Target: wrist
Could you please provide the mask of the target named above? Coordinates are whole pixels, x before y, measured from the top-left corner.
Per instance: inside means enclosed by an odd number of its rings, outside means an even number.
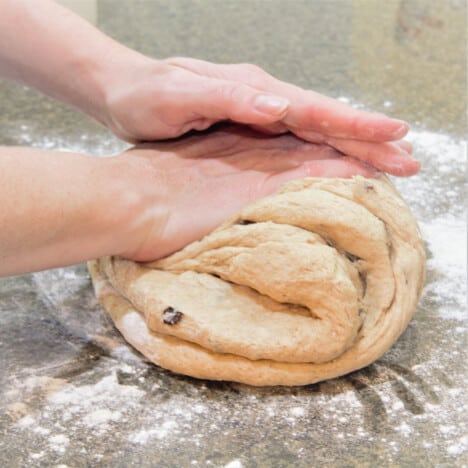
[[[164,78],[169,66],[162,61],[154,59],[119,45],[116,49],[109,51],[97,74],[103,98],[100,117],[95,117],[115,134],[122,139],[133,143],[144,140],[148,140],[145,129],[154,127],[158,125],[158,114],[148,110],[158,108],[159,102],[158,95],[160,90],[164,85]]]
[[[89,55],[89,51],[77,52],[74,57],[70,59],[69,67],[76,78],[76,95],[71,94],[70,103],[108,128],[112,128],[111,115],[109,109],[109,100],[114,84],[125,71],[125,67],[132,67],[132,63],[137,61],[139,54],[109,39],[99,50]]]
[[[112,247],[112,254],[135,260],[147,260],[145,253],[149,244],[158,245],[158,239],[162,245],[169,214],[166,191],[163,183],[164,179],[154,166],[141,158],[135,157],[127,153],[108,159],[111,166],[109,174],[112,180],[117,181],[114,186],[113,193],[108,199],[110,210],[114,210],[114,214],[110,216],[110,221],[115,227],[108,231],[111,238],[109,242]],[[158,256],[157,249],[151,248],[156,258]]]

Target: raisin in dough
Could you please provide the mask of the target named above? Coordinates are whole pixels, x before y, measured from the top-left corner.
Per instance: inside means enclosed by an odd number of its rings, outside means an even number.
[[[424,282],[425,256],[418,228],[408,208],[387,178],[371,179],[356,177],[352,179],[332,179],[310,178],[288,183],[277,193],[251,204],[203,239],[164,259],[149,264],[140,264],[115,257],[107,257],[91,262],[89,266],[97,297],[127,341],[153,362],[175,372],[205,379],[236,381],[253,385],[305,385],[345,374],[368,365],[381,356],[403,332],[415,310]]]

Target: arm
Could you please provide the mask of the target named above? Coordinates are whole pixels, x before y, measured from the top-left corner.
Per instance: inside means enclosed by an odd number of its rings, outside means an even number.
[[[141,198],[135,190],[126,185],[114,158],[96,158],[80,154],[0,146],[0,275],[9,275],[77,263],[98,256],[123,252],[122,238],[131,227],[130,223],[137,222],[137,214],[141,206]],[[135,220],[130,214],[135,212]]]
[[[128,141],[145,141],[175,137],[194,129],[202,130],[223,119],[251,125],[266,132],[281,133],[289,130],[307,141],[327,144],[343,152],[373,165],[379,169],[397,175],[411,175],[419,171],[419,163],[411,158],[411,147],[399,141],[408,132],[408,125],[401,121],[378,114],[357,110],[341,102],[278,80],[254,65],[218,65],[199,60],[179,58],[163,60],[152,59],[129,49],[107,37],[75,14],[48,0],[0,0],[0,74],[11,79],[19,80],[75,107],[88,114],[106,126],[118,136]]]
[[[10,275],[72,264],[107,255],[119,255],[135,260],[151,260],[164,256],[205,235],[245,205],[276,190],[285,181],[306,176],[347,177],[357,174],[368,176],[376,175],[372,169],[350,158],[344,157],[329,147],[306,143],[291,136],[270,138],[229,128],[204,135],[198,135],[174,141],[142,146],[111,158],[97,158],[75,153],[63,153],[33,149],[0,147],[0,275]]]
[[[91,116],[128,141],[149,140],[178,136],[195,127],[178,121],[173,124],[171,115],[180,110],[181,105],[187,106],[187,84],[191,82],[191,92],[198,87],[203,88],[205,80],[168,62],[151,59],[123,46],[105,35],[77,15],[56,3],[46,0],[0,0],[0,75],[23,83],[75,107]],[[270,96],[245,86],[232,88],[226,80],[223,93],[238,92],[230,99],[245,101],[242,109],[236,106],[231,115],[236,120],[266,124],[276,121],[284,114],[288,105],[288,99]],[[219,83],[213,83],[199,101],[190,103],[190,114],[194,114],[199,107],[217,108],[218,114],[209,120],[210,124],[221,119],[220,107],[225,105],[226,101],[213,103],[209,96]],[[142,122],[146,114],[135,115],[131,108],[148,106],[148,98],[154,98],[157,102],[152,117],[153,122]],[[129,123],[120,124],[118,114],[132,113]],[[259,96],[260,108],[267,111],[255,111],[253,105]],[[122,94],[126,95],[131,92],[130,102],[122,103]],[[177,99],[170,99],[171,90],[176,87]],[[184,115],[183,119],[193,121],[193,115]],[[203,123],[194,125],[199,129],[208,127]],[[252,103],[252,110],[246,109]]]
[[[45,0],[0,0],[0,76],[23,83],[79,109],[105,124],[105,89],[107,76],[111,71],[111,63],[115,55],[138,54],[127,49],[103,34],[77,15],[56,3]]]

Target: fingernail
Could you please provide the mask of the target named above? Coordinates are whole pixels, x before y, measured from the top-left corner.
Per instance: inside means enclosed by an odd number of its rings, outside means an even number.
[[[289,106],[289,102],[287,99],[280,97],[268,95],[260,95],[256,97],[254,103],[254,107],[260,112],[272,115],[280,115],[284,113]]]
[[[419,171],[420,167],[420,162],[412,158],[407,158],[399,161],[395,161],[391,163],[386,163],[385,170],[391,174],[402,177],[413,175]]]
[[[394,122],[401,124],[392,132],[392,136],[396,138],[401,138],[407,134],[409,130],[409,124],[401,120],[396,120],[395,118]]]

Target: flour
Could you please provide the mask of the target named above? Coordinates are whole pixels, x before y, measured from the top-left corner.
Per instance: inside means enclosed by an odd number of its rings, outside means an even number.
[[[428,270],[437,273],[436,280],[429,283],[426,289],[426,295],[430,294],[440,303],[439,312],[442,318],[459,320],[465,323],[466,317],[466,287],[467,268],[466,264],[467,252],[466,248],[467,230],[465,221],[452,216],[446,216],[427,221],[420,222],[423,237],[428,242],[428,246],[432,256],[427,263]],[[460,326],[455,330],[459,333],[465,328]]]
[[[51,449],[57,452],[64,453],[66,449],[70,442],[69,438],[63,434],[59,434],[57,435],[51,436],[49,439],[49,444]]]
[[[50,408],[61,405],[67,409],[71,414],[82,413],[83,409],[93,409],[94,412],[96,407],[102,404],[110,404],[117,409],[122,401],[128,402],[133,401],[137,402],[145,393],[134,386],[128,385],[121,385],[117,382],[116,373],[103,378],[94,385],[86,385],[80,386],[68,385],[59,391],[50,395],[47,400]]]
[[[38,437],[47,437],[48,449],[58,453],[65,453],[70,442],[69,437],[87,430],[91,430],[97,434],[103,434],[107,432],[129,412],[139,406],[140,399],[144,396],[145,392],[132,385],[122,385],[118,383],[116,375],[117,370],[124,368],[128,370],[129,366],[123,363],[109,375],[100,379],[96,384],[82,385],[65,384],[60,388],[55,384],[52,391],[48,391],[44,394],[45,400],[40,413],[29,414],[17,421],[16,425],[18,429],[33,431]],[[66,428],[67,435],[61,433],[57,434],[45,426],[50,426],[53,421],[53,428],[59,427]],[[26,389],[32,385],[34,378],[27,379]],[[31,458],[41,458],[40,453],[31,454]],[[44,378],[39,378],[39,382],[44,386]]]
[[[141,430],[129,436],[129,441],[136,444],[146,444],[151,438],[162,439],[170,432],[175,430],[177,427],[177,422],[169,420],[162,423],[161,427],[144,430]]]
[[[131,146],[129,144],[109,136],[102,138],[102,135],[95,135],[91,138],[85,134],[78,137],[66,138],[66,139],[59,136],[52,136],[44,135],[36,130],[31,123],[30,125],[22,125],[18,128],[18,132],[12,136],[16,141],[17,145],[51,150],[68,152],[87,153],[99,156],[108,156],[123,151]]]
[[[406,437],[410,436],[413,431],[411,427],[405,422],[404,422],[394,428],[405,437]]]
[[[457,332],[466,331],[466,303],[467,291],[466,280],[467,272],[466,261],[467,255],[466,240],[467,236],[466,217],[466,184],[464,173],[467,155],[467,141],[449,136],[424,130],[418,130],[409,132],[408,139],[414,146],[414,154],[422,163],[422,173],[408,179],[393,179],[419,220],[419,224],[430,254],[427,262],[428,280],[422,302],[431,301],[431,311],[436,311],[441,318],[462,321],[461,325],[457,327]]]
[[[299,417],[303,417],[305,414],[305,408],[303,407],[292,407],[290,410],[290,414],[294,417],[298,418]]]
[[[105,408],[91,412],[87,414],[83,417],[83,422],[86,426],[91,427],[97,427],[99,426],[101,430],[108,428],[108,422],[115,422],[120,420],[123,414],[119,411],[111,411]]]
[[[465,208],[466,204],[466,184],[464,171],[467,155],[467,144],[465,140],[453,138],[447,135],[426,131],[411,131],[408,135],[407,140],[412,143],[414,150],[414,155],[422,164],[421,172],[415,176],[408,178],[393,178],[394,182],[401,192],[418,219],[426,221],[434,217],[450,215],[462,218],[466,216]]]
[[[467,452],[468,450],[468,436],[464,435],[466,436],[461,437],[457,443],[449,445],[447,449],[447,453],[450,455],[455,455],[457,456]]]
[[[240,460],[234,460],[224,465],[224,468],[243,468],[243,466]]]
[[[466,153],[467,143],[465,140],[457,139],[445,134],[423,130],[411,130],[406,138],[414,145],[416,152],[420,153],[428,161],[437,162],[439,171],[442,165],[442,170],[447,172],[451,170],[458,171],[466,161],[467,156]]]

